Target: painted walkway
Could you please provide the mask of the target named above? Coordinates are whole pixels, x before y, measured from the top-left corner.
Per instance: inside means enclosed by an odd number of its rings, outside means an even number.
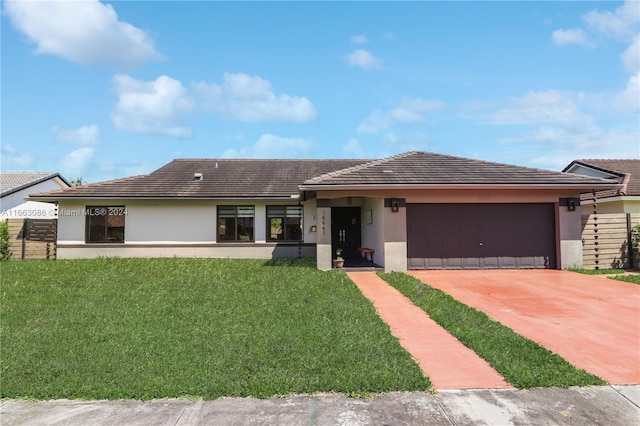
[[[574,365],[600,377],[612,384],[640,384],[640,286],[604,278],[557,270],[451,271],[411,271],[412,275],[424,282],[449,294],[458,300],[483,312],[522,335],[555,352]]]
[[[399,292],[372,272],[349,272],[348,276],[374,305],[380,316],[389,326],[392,333],[417,362],[423,371],[430,379],[435,389],[459,389],[504,388],[512,387],[490,365],[432,320],[428,315]]]

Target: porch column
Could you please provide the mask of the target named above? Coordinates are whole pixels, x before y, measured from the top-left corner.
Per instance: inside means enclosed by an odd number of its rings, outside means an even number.
[[[388,198],[383,202],[385,203],[384,214],[384,262],[385,272],[395,272],[393,271],[403,272],[407,271],[407,230],[406,207],[405,199],[392,199]]]
[[[331,209],[328,205],[328,200],[317,199],[317,248],[316,252],[317,262],[317,268],[321,270],[332,270],[332,253],[331,230]]]

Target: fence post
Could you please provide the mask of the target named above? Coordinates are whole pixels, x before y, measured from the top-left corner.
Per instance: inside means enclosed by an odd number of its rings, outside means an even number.
[[[631,223],[631,217],[630,213],[626,213],[627,238],[628,262],[628,268],[633,270],[634,266],[634,260],[633,237]]]
[[[25,218],[23,221],[22,235],[21,244],[21,260],[25,260],[26,242],[26,236],[28,224],[28,219]]]

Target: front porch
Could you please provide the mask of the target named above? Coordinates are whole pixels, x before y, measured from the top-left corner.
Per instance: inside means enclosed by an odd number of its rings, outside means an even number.
[[[406,212],[404,199],[394,199],[370,196],[346,197],[339,194],[322,193],[317,200],[317,265],[320,270],[329,270],[333,268],[333,262],[339,249],[345,261],[345,267],[350,270],[383,271],[407,271],[406,230]],[[370,253],[364,253],[362,248],[372,249]]]

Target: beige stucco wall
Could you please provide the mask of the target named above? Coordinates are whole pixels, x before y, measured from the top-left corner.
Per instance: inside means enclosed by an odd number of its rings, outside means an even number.
[[[101,256],[138,257],[177,256],[255,258],[288,257],[314,257],[317,233],[310,230],[306,220],[315,214],[315,199],[303,203],[305,213],[303,218],[304,242],[302,248],[295,244],[284,244],[266,243],[266,205],[295,205],[298,201],[226,201],[217,203],[211,200],[201,201],[139,201],[114,201],[98,200],[96,201],[61,201],[59,207],[58,230],[58,258],[96,257]],[[125,206],[127,213],[125,221],[125,244],[85,244],[85,222],[84,209],[89,205],[98,206]],[[216,229],[217,205],[255,205],[254,233],[256,242],[248,243],[216,243]]]
[[[599,214],[618,213],[640,213],[640,197],[615,197],[617,198],[606,200],[607,199],[598,200],[597,206],[597,210]],[[593,201],[581,201],[581,212],[586,215],[593,213]]]

